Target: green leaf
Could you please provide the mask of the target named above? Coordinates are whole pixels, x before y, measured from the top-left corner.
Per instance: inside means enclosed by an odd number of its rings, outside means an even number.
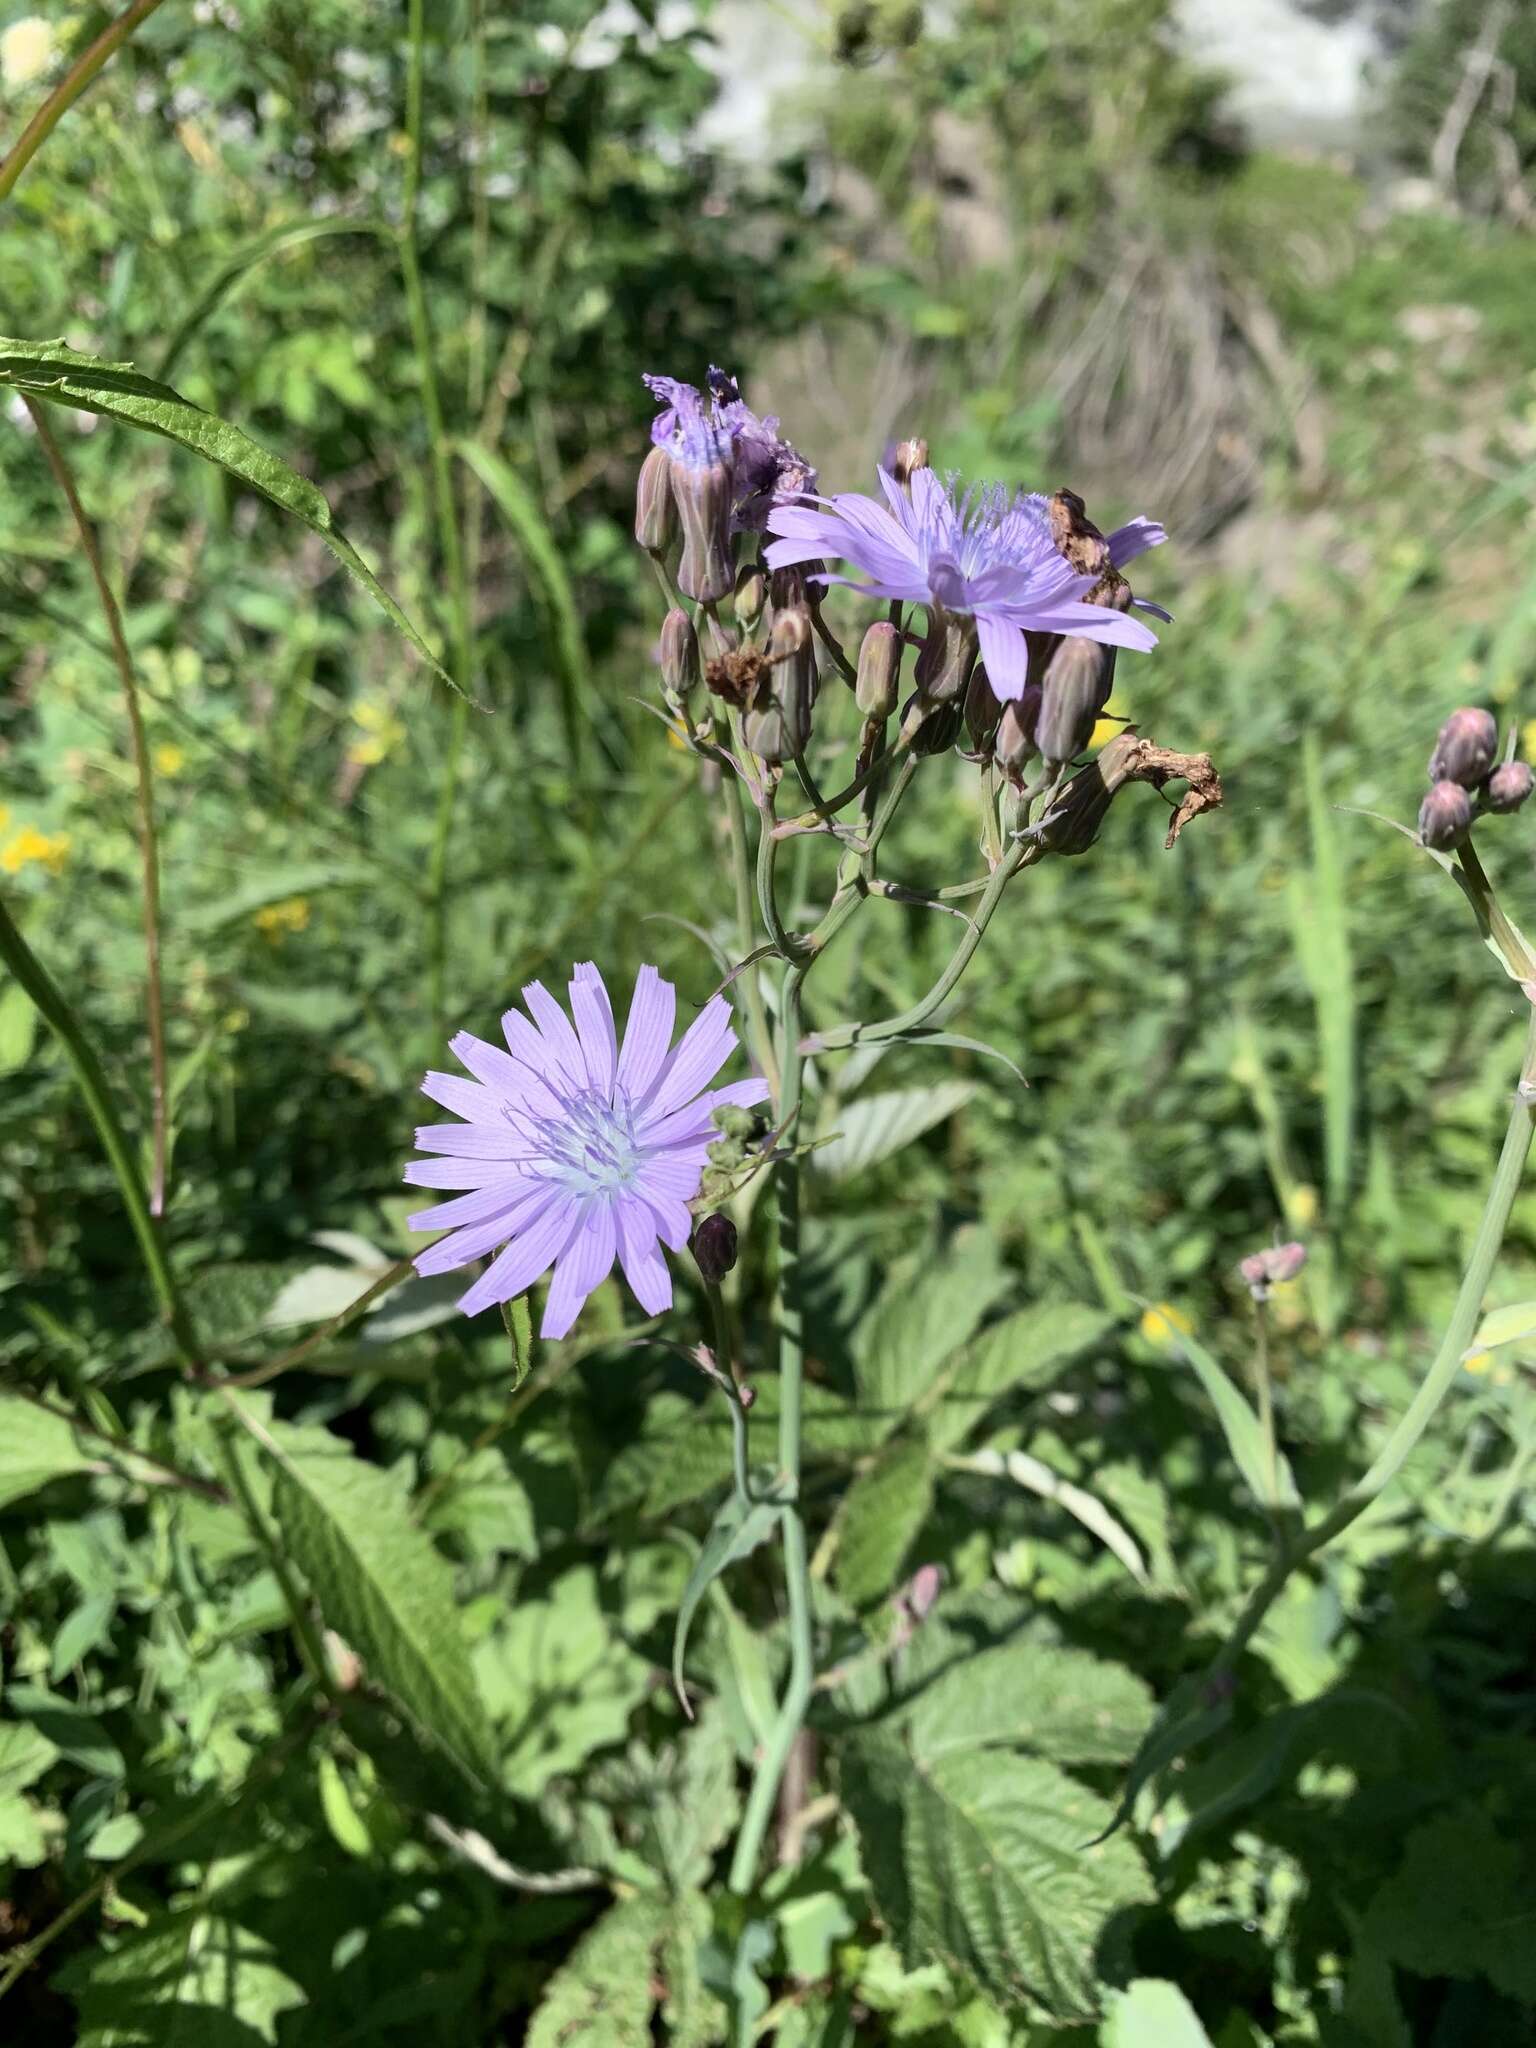
[[[1303,768],[1312,850],[1311,868],[1293,870],[1291,886],[1293,931],[1297,956],[1309,986],[1316,1016],[1323,1080],[1326,1185],[1331,1214],[1342,1217],[1348,1198],[1353,1152],[1355,1077],[1355,973],[1351,955],[1346,892],[1334,822],[1324,788],[1317,732],[1308,729],[1303,741]]]
[[[326,1751],[318,1756],[316,1767],[317,1790],[323,1816],[331,1834],[339,1846],[349,1855],[362,1860],[372,1859],[374,1846],[367,1827],[356,1807],[335,1758]]]
[[[652,2048],[651,2017],[654,2005],[652,1958],[668,1929],[670,1902],[658,1894],[640,1893],[611,1907],[579,1943],[548,1982],[526,2036],[526,2048],[573,2048],[580,2042],[602,2043],[602,2048]]]
[[[279,1967],[275,1950],[263,1937],[223,1916],[191,1910],[159,1918],[150,1928],[110,1949],[93,1943],[53,1977],[53,1986],[72,1995],[81,2014],[76,2048],[254,2048],[261,2042],[276,2048],[280,2015],[307,2002],[299,1984]]]
[[[933,1503],[934,1467],[931,1449],[922,1438],[909,1436],[894,1441],[856,1478],[842,1502],[837,1521],[839,1539],[833,1576],[839,1591],[854,1607],[861,1607],[890,1591]]]
[[[1069,1301],[1047,1301],[1024,1308],[983,1330],[947,1367],[920,1405],[934,1449],[944,1452],[960,1442],[1001,1395],[1022,1388],[1034,1390],[1047,1386],[1112,1326],[1114,1318],[1104,1310]]]
[[[9,387],[38,400],[112,418],[162,436],[213,463],[300,520],[350,572],[443,681],[458,690],[417,629],[338,528],[327,501],[317,487],[228,422],[190,403],[167,385],[140,373],[132,363],[109,361],[75,351],[62,342],[34,342],[0,336],[0,387]]]
[[[1461,1807],[1430,1820],[1408,1835],[1399,1867],[1370,1904],[1364,1924],[1370,1943],[1418,1976],[1464,1978],[1484,1975],[1508,1998],[1536,2003],[1536,1949],[1530,1939],[1532,1866],[1519,1841],[1506,1838],[1480,1808]]]
[[[1183,1992],[1171,1981],[1143,1978],[1133,1980],[1123,1992],[1110,1993],[1107,2017],[1099,2030],[1099,2048],[1211,2048],[1210,2038]]]
[[[512,1374],[509,1391],[515,1391],[526,1379],[532,1363],[533,1339],[529,1297],[525,1294],[501,1305],[501,1315],[509,1340],[511,1352]],[[458,1292],[458,1282],[455,1277],[454,1294]]]
[[[854,1367],[860,1408],[882,1435],[895,1431],[912,1404],[928,1390],[946,1359],[964,1344],[1008,1285],[993,1238],[979,1229],[960,1231],[937,1250],[894,1274],[868,1314],[863,1317],[854,1336]]]
[[[783,1511],[777,1503],[761,1501],[746,1503],[734,1492],[720,1505],[684,1588],[674,1627],[671,1665],[674,1688],[685,1712],[692,1714],[682,1676],[688,1633],[699,1602],[714,1579],[769,1538]]]
[[[38,1013],[32,999],[18,982],[10,981],[0,995],[0,1075],[10,1074],[24,1066],[30,1056],[35,1039]]]
[[[1510,1346],[1536,1343],[1536,1302],[1526,1301],[1491,1311],[1483,1317],[1463,1357],[1475,1357],[1480,1353]]]
[[[337,867],[333,864],[293,863],[259,871],[230,892],[196,906],[184,913],[178,921],[185,931],[204,938],[249,920],[260,908],[297,896],[314,897],[336,890],[378,888],[379,876],[375,869]]]
[[[491,494],[522,554],[525,573],[543,615],[560,685],[562,715],[568,743],[579,756],[584,722],[591,717],[588,656],[583,637],[580,615],[560,550],[535,494],[504,459],[472,440],[454,443],[456,452]]]
[[[62,1477],[91,1469],[94,1461],[77,1443],[71,1424],[12,1393],[0,1391],[0,1508]]]
[[[880,1915],[900,1944],[909,1967],[937,1960],[1009,2008],[1033,1998],[1059,2021],[1096,2017],[1104,1974],[1114,1961],[1104,1950],[1123,1929],[1125,1909],[1151,1900],[1151,1888],[1137,1853],[1121,1835],[1084,1847],[1109,1821],[1108,1806],[1046,1761],[997,1750],[958,1752],[930,1761],[915,1757],[887,1734],[860,1734],[845,1749],[841,1778],[843,1797],[859,1831],[865,1867]]]
[[[976,1092],[970,1082],[952,1081],[934,1086],[895,1090],[866,1096],[838,1108],[833,1119],[834,1133],[812,1156],[813,1167],[833,1180],[846,1180],[890,1156],[963,1107]]]
[[[326,1619],[359,1654],[370,1677],[389,1692],[421,1731],[438,1742],[472,1778],[493,1779],[497,1769],[496,1751],[458,1618],[451,1572],[428,1538],[410,1521],[401,1490],[385,1472],[359,1459],[339,1439],[332,1450],[313,1449],[315,1431],[289,1433],[278,1427],[252,1431],[277,1460],[272,1502],[286,1548],[310,1581]]]
[[[960,1660],[927,1685],[904,1716],[915,1752],[925,1761],[986,1746],[1006,1745],[1035,1751],[1063,1764],[1120,1764],[1129,1760],[1154,1719],[1154,1702],[1148,1687],[1129,1670],[1069,1647],[1014,1639]]]
[[[61,1753],[56,1746],[34,1726],[26,1722],[0,1721],[0,1800],[7,1799],[24,1790],[45,1773]]]
[[[1254,1498],[1265,1506],[1299,1508],[1300,1499],[1292,1471],[1283,1452],[1276,1448],[1271,1469],[1257,1415],[1218,1362],[1188,1333],[1170,1324],[1170,1340],[1174,1349],[1192,1366],[1215,1410],[1233,1459]]]

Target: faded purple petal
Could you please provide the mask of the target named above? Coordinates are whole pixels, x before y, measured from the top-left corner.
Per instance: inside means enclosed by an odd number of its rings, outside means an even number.
[[[1111,563],[1118,568],[1148,550],[1164,543],[1167,538],[1165,527],[1141,515],[1106,536]]]

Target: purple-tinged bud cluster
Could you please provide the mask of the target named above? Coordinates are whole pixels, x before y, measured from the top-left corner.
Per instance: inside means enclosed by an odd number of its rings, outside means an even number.
[[[1533,785],[1532,770],[1524,763],[1509,758],[1495,766],[1498,750],[1497,725],[1491,713],[1479,707],[1460,707],[1442,724],[1429,764],[1430,790],[1421,804],[1418,823],[1419,837],[1428,849],[1449,853],[1465,841],[1477,816],[1515,812],[1529,799]]]
[[[693,1234],[692,1249],[702,1277],[711,1285],[718,1285],[736,1266],[738,1251],[738,1231],[732,1219],[722,1211],[715,1211],[700,1219]]]

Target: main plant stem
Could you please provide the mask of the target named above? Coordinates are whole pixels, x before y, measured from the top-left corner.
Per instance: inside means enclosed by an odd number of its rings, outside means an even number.
[[[1430,1370],[1367,1472],[1320,1522],[1300,1532],[1259,1582],[1211,1669],[1211,1679],[1230,1673],[1296,1568],[1319,1552],[1370,1509],[1412,1453],[1449,1390],[1471,1342],[1519,1189],[1536,1127],[1536,1007],[1532,1007],[1518,1084],[1503,1147],[1455,1304]]]
[[[143,919],[146,961],[146,1002],[151,1074],[152,1154],[149,1205],[153,1217],[163,1214],[166,1194],[169,1104],[161,961],[159,867],[152,771],[136,676],[117,601],[106,576],[95,532],[84,510],[68,466],[47,420],[45,407],[22,394],[46,460],[73,519],[104,616],[126,706],[135,771],[139,838],[143,883]]]
[[[781,1484],[789,1496],[780,1516],[788,1605],[791,1668],[778,1713],[760,1758],[733,1853],[729,1879],[731,1890],[744,1894],[753,1888],[759,1859],[787,1761],[804,1719],[812,1691],[813,1663],[810,1586],[806,1540],[799,1507],[803,1373],[803,1298],[800,1227],[800,1160],[794,1156],[794,1130],[799,1114],[803,1059],[800,1049],[802,967],[786,962],[783,986],[780,1063],[781,1081],[776,1113],[785,1153],[774,1169],[778,1213],[779,1457]],[[772,820],[763,818],[765,835]]]

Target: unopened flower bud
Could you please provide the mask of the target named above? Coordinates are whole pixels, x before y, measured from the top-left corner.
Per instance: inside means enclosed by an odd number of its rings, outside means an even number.
[[[1078,636],[1069,636],[1056,648],[1043,679],[1041,704],[1036,729],[1036,742],[1046,763],[1056,764],[1071,760],[1083,751],[1110,696],[1114,680],[1115,649]]]
[[[1493,812],[1507,813],[1519,809],[1530,795],[1533,787],[1533,770],[1523,761],[1511,760],[1502,764],[1494,770],[1487,783],[1486,796],[1488,806]]]
[[[1038,753],[1035,732],[1043,692],[1040,684],[1032,683],[1026,686],[1020,699],[1004,705],[993,744],[994,756],[1014,783],[1022,783],[1024,769]]]
[[[1293,1241],[1283,1245],[1267,1248],[1242,1260],[1238,1269],[1256,1301],[1267,1300],[1271,1287],[1295,1279],[1306,1263],[1308,1249],[1302,1243]]]
[[[659,556],[667,553],[677,533],[677,521],[671,483],[671,461],[666,449],[654,445],[641,466],[636,488],[635,537],[638,543],[651,554]]]
[[[926,439],[913,438],[897,443],[891,462],[891,472],[897,483],[910,491],[910,480],[915,471],[929,467],[929,451]]]
[[[715,602],[732,592],[735,581],[734,546],[731,529],[733,501],[732,472],[723,452],[694,462],[675,455],[670,458],[672,490],[684,543],[677,573],[677,584],[684,594],[702,602]]]
[[[692,1242],[693,1253],[703,1278],[712,1285],[718,1285],[736,1265],[738,1252],[738,1234],[734,1222],[723,1212],[716,1211],[701,1219],[694,1230]]]
[[[903,709],[901,731],[910,736],[911,751],[917,757],[930,757],[947,751],[957,743],[964,726],[963,707],[957,703],[933,704],[919,693],[909,697]]]
[[[743,565],[738,575],[733,600],[733,612],[738,623],[746,632],[755,627],[765,605],[767,594],[767,584],[762,570],[755,562]]]
[[[932,704],[960,703],[963,697],[977,658],[978,636],[974,618],[949,612],[935,604],[930,610],[930,626],[916,663],[915,678],[919,694]]]
[[[1488,774],[1497,752],[1497,729],[1493,716],[1482,708],[1462,707],[1452,713],[1441,729],[1428,768],[1430,782],[1451,781],[1469,789],[1476,788]]]
[[[1459,782],[1448,779],[1437,780],[1423,800],[1418,817],[1419,836],[1424,846],[1439,851],[1448,851],[1460,845],[1469,832],[1472,820],[1471,803],[1466,791]]]
[[[1077,856],[1087,852],[1094,842],[1113,797],[1126,778],[1128,768],[1141,743],[1130,733],[1121,733],[1107,743],[1093,761],[1068,782],[1042,823],[1038,837],[1047,852]]]
[[[888,719],[896,709],[902,642],[898,629],[888,621],[878,621],[867,629],[859,650],[855,688],[856,703],[866,717],[881,720]]]
[[[984,669],[979,666],[973,670],[964,701],[964,717],[973,752],[985,758],[991,754],[1003,707],[993,692]]]
[[[685,703],[702,678],[701,654],[696,631],[690,617],[681,608],[673,608],[666,616],[660,636],[659,657],[663,688],[670,702]]]
[[[810,616],[804,606],[775,611],[769,642],[766,671],[743,723],[743,733],[747,746],[765,762],[776,763],[803,751],[809,740],[817,680]]]

